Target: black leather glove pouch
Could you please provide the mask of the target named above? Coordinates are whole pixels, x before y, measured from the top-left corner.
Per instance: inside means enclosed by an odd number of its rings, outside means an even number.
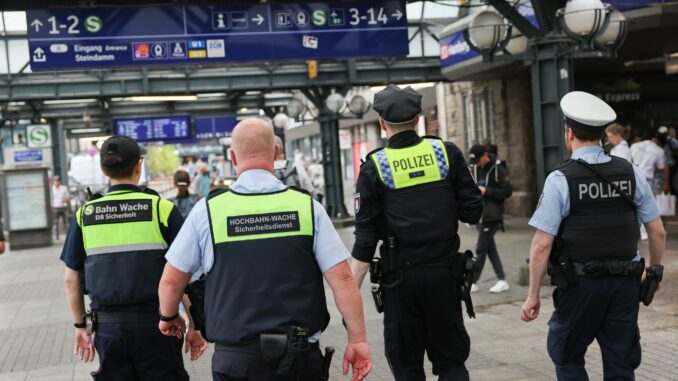
[[[286,353],[288,346],[288,342],[287,335],[283,334],[260,334],[260,350],[265,361],[268,365],[276,366],[279,364],[280,360]]]

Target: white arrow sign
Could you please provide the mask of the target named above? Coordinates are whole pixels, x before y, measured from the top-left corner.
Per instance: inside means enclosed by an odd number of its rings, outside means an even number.
[[[257,17],[253,18],[252,17],[252,21],[254,21],[258,24],[256,25],[261,25],[264,21],[265,20],[263,16],[259,14],[257,14]]]
[[[30,25],[35,28],[35,31],[38,32],[39,32],[41,26],[43,26],[43,23],[37,19],[34,19],[31,23]]]
[[[33,61],[36,62],[45,62],[46,60],[46,58],[44,50],[39,47],[37,47],[33,52]]]
[[[398,10],[396,10],[391,16],[396,18],[397,22],[398,21],[402,18],[403,14]]]

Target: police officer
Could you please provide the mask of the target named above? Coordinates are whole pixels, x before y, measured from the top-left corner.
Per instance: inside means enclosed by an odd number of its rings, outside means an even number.
[[[94,197],[79,209],[69,229],[61,257],[66,266],[65,282],[68,300],[74,321],[76,354],[86,362],[92,361],[96,350],[99,354],[100,369],[93,373],[94,380],[188,380],[181,354],[182,340],[164,336],[157,330],[159,304],[157,290],[165,262],[164,254],[181,227],[182,218],[171,202],[162,199],[152,190],[141,191],[136,185],[140,180],[143,150],[129,137],[113,136],[103,143],[100,154],[102,172],[110,178],[112,184],[106,196]],[[96,335],[88,336],[82,287],[79,281],[79,274],[84,272],[85,290],[90,297],[92,310],[96,316]],[[204,350],[206,344],[198,332],[191,330],[187,335],[187,344],[194,352]]]
[[[632,380],[641,360],[641,353],[637,320],[639,308],[639,280],[644,266],[637,249],[638,236],[637,221],[641,221],[646,227],[650,237],[649,250],[649,269],[656,269],[661,262],[665,245],[665,231],[649,185],[637,168],[625,160],[606,155],[599,143],[605,127],[616,119],[616,114],[608,104],[591,94],[575,91],[564,96],[560,103],[566,125],[565,144],[571,157],[547,177],[539,205],[529,224],[537,229],[530,251],[530,284],[528,296],[522,307],[521,319],[528,322],[537,318],[540,308],[539,292],[541,279],[548,264],[552,279],[558,286],[554,293],[555,309],[549,323],[547,346],[559,380],[588,380],[584,364],[584,357],[588,346],[596,338],[601,349],[605,379]]]
[[[403,89],[391,84],[374,96],[374,109],[380,114],[380,125],[388,137],[388,146],[370,153],[361,167],[355,195],[355,243],[352,251],[354,275],[360,286],[373,258],[378,241],[383,241],[382,247],[389,245],[389,256],[396,264],[383,283],[391,286],[383,288],[384,328],[387,359],[396,380],[425,380],[423,357],[425,351],[433,365],[433,373],[440,376],[440,380],[468,380],[468,373],[464,364],[469,354],[470,340],[463,323],[460,299],[451,266],[455,262],[460,245],[457,220],[473,224],[478,223],[482,208],[480,192],[470,173],[462,153],[455,145],[433,137],[419,138],[415,132],[421,107],[421,95],[409,87]]]
[[[321,332],[327,327],[329,320],[322,277],[329,283],[348,330],[348,342],[344,358],[344,374],[351,363],[353,367],[353,380],[362,380],[372,368],[367,344],[361,298],[351,274],[347,260],[349,256],[324,209],[304,191],[286,186],[274,176],[273,163],[279,147],[275,145],[272,125],[260,119],[250,118],[240,122],[233,131],[231,159],[239,176],[227,191],[213,194],[197,203],[166,256],[168,261],[159,290],[162,316],[175,317],[177,303],[190,279],[205,276],[205,324],[207,340],[217,343],[212,365],[213,380],[285,381],[300,380],[317,381],[323,379],[323,360],[318,343]],[[159,327],[167,336],[183,330],[183,322],[177,319],[163,319]],[[284,348],[274,348],[281,340]]]

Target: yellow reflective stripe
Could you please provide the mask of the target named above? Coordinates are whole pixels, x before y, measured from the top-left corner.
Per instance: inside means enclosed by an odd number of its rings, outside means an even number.
[[[168,245],[165,243],[143,243],[141,244],[129,244],[113,246],[91,248],[86,250],[86,255],[93,255],[115,253],[134,252],[138,251],[159,250],[164,250],[168,248]]]
[[[126,222],[103,224],[85,226],[80,222],[83,238],[84,249],[88,251],[95,248],[142,244],[166,244],[161,232],[158,217],[158,196],[139,192],[117,191],[108,194],[101,198],[86,203],[81,209],[89,205],[93,205],[102,202],[117,200],[142,200],[147,199],[152,200],[152,220],[148,221]]]
[[[210,198],[207,202],[214,243],[220,243],[291,236],[313,236],[313,205],[311,196],[293,189],[288,189],[282,192],[267,194],[253,194],[243,195],[230,192],[225,192]],[[256,228],[243,235],[229,235],[228,221],[230,216],[231,221],[238,220],[242,221],[249,219],[264,222],[258,222],[259,226],[276,226],[283,227],[289,223],[285,221],[266,221],[269,215],[276,214],[295,213],[298,217],[298,228],[290,231],[279,231],[258,233]]]
[[[76,220],[79,227],[82,227],[81,218],[81,213],[82,207],[81,207],[77,209],[76,214]]]

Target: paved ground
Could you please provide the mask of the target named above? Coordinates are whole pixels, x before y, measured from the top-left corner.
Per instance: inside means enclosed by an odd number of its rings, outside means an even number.
[[[64,267],[58,259],[61,244],[49,248],[21,251],[11,251],[0,257],[0,381],[19,380],[47,380],[51,381],[90,380],[89,372],[95,369],[96,365],[77,363],[72,353],[72,340],[73,330],[64,295],[62,279]],[[472,341],[472,350],[468,365],[473,380],[543,380],[554,379],[554,371],[545,349],[547,327],[546,323],[552,309],[549,286],[542,291],[542,315],[529,325],[518,320],[519,307],[526,293],[526,288],[516,285],[519,266],[525,262],[532,232],[526,225],[526,219],[509,219],[507,223],[507,233],[498,233],[498,243],[511,284],[511,291],[497,295],[491,295],[486,291],[495,281],[489,263],[480,281],[481,291],[476,295],[477,319],[466,322]],[[643,350],[643,363],[637,374],[639,380],[678,380],[678,301],[678,234],[672,234],[668,245],[666,279],[662,290],[651,307],[641,307],[640,321]],[[382,316],[375,313],[367,283],[362,289],[366,308],[369,340],[375,361],[374,369],[368,380],[393,380],[383,356]],[[335,308],[331,306],[333,320],[322,340],[323,344],[335,346],[338,350],[333,367],[332,380],[346,380],[340,374],[339,367],[346,336]],[[193,380],[210,380],[209,364],[210,354],[195,362],[186,361]],[[592,379],[603,379],[599,349],[592,347],[587,356],[587,367]],[[473,248],[475,241],[475,231],[461,226],[463,248]],[[339,231],[348,248],[352,245],[352,228]],[[643,252],[647,251],[645,243],[641,247]]]

